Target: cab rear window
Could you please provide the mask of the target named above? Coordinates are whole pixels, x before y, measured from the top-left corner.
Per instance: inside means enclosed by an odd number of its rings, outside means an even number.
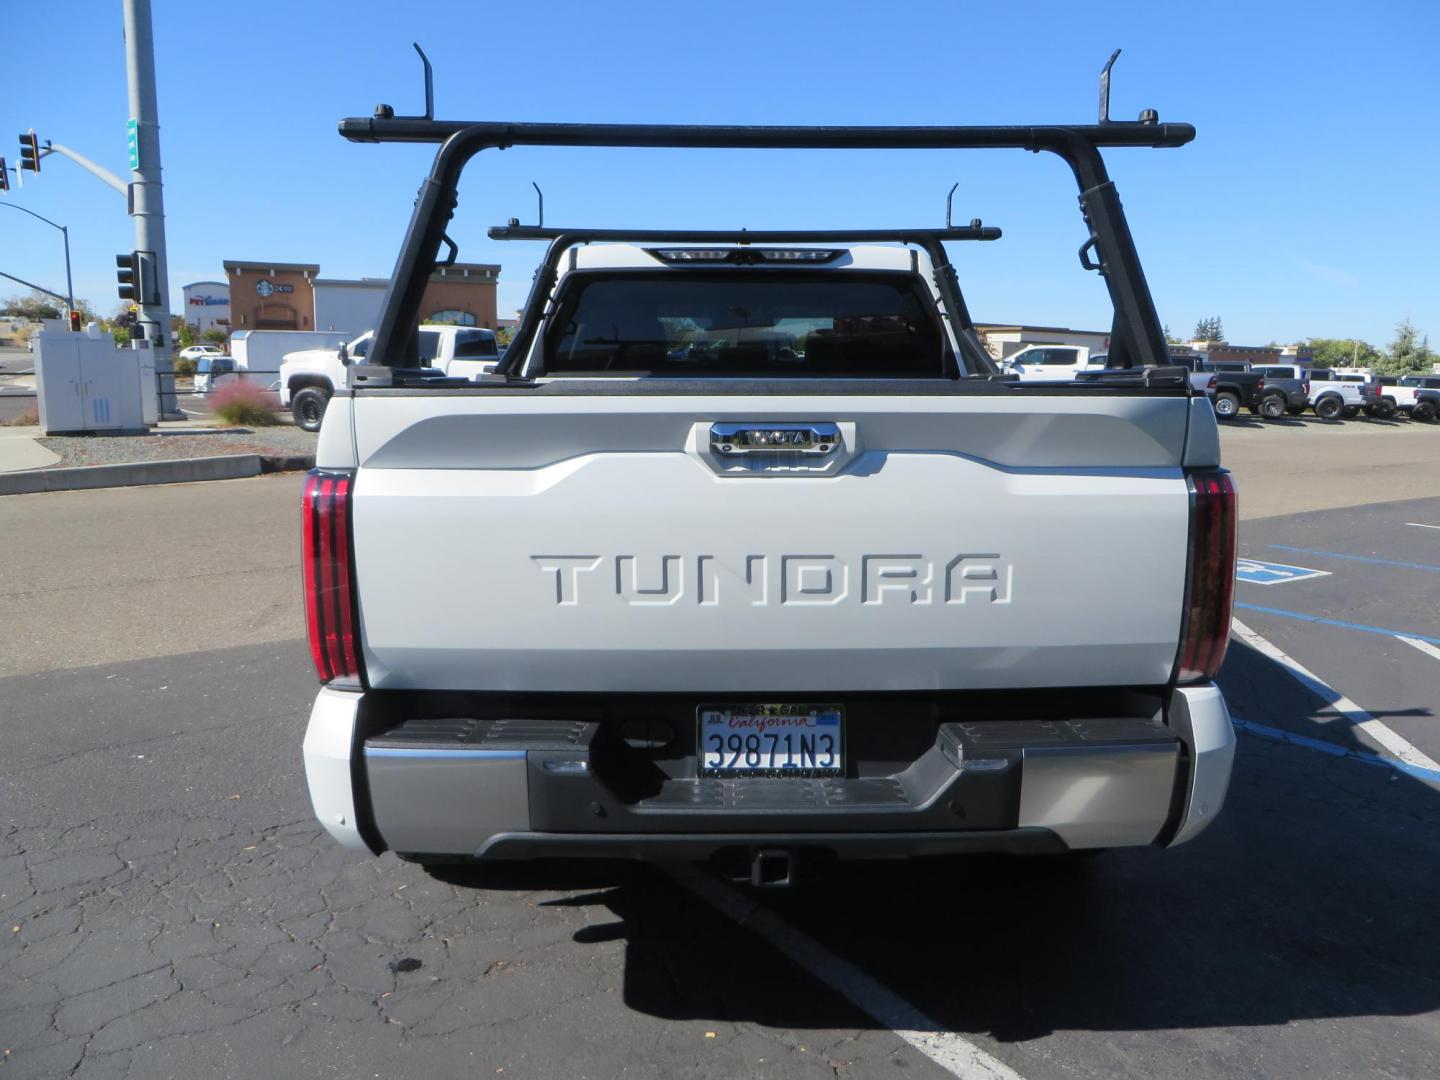
[[[933,301],[911,274],[848,272],[813,275],[773,271],[711,273],[684,271],[598,276],[572,275],[546,332],[545,374],[686,377],[945,377],[951,362]]]

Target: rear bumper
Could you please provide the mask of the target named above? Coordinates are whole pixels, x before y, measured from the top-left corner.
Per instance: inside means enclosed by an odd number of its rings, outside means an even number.
[[[1201,833],[1224,806],[1236,741],[1222,697],[1213,684],[1174,690],[1164,721],[1118,720],[1059,722],[1005,721],[943,724],[931,749],[895,776],[835,781],[646,779],[635,776],[622,743],[608,743],[593,722],[503,721],[456,739],[453,720],[411,723],[378,731],[365,715],[365,694],[324,689],[317,698],[304,744],[307,780],[318,820],[339,842],[352,849],[424,855],[519,859],[554,856],[700,860],[729,849],[818,849],[842,857],[875,858],[985,851],[1033,852],[1182,843]]]

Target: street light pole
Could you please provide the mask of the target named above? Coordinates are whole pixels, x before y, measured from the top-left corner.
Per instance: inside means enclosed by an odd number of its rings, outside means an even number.
[[[68,227],[60,225],[41,215],[24,207],[9,202],[5,202],[0,204],[23,212],[61,231],[64,241],[67,284],[67,313],[75,310],[71,272],[71,265],[68,238]]]
[[[73,294],[73,284],[71,272],[71,262],[67,226],[61,226],[66,266],[66,279],[69,312],[72,313],[76,311]]]

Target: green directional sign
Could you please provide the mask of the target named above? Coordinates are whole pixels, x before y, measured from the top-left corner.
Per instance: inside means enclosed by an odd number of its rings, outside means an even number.
[[[129,169],[138,170],[140,166],[140,156],[138,138],[138,121],[132,118],[127,121],[127,143],[129,159]]]

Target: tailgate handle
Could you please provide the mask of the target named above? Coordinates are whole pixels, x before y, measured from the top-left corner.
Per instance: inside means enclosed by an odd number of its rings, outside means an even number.
[[[782,453],[820,455],[832,453],[840,446],[840,429],[834,422],[772,423],[737,423],[715,423],[711,425],[710,442],[712,451],[726,455],[752,453]]]

